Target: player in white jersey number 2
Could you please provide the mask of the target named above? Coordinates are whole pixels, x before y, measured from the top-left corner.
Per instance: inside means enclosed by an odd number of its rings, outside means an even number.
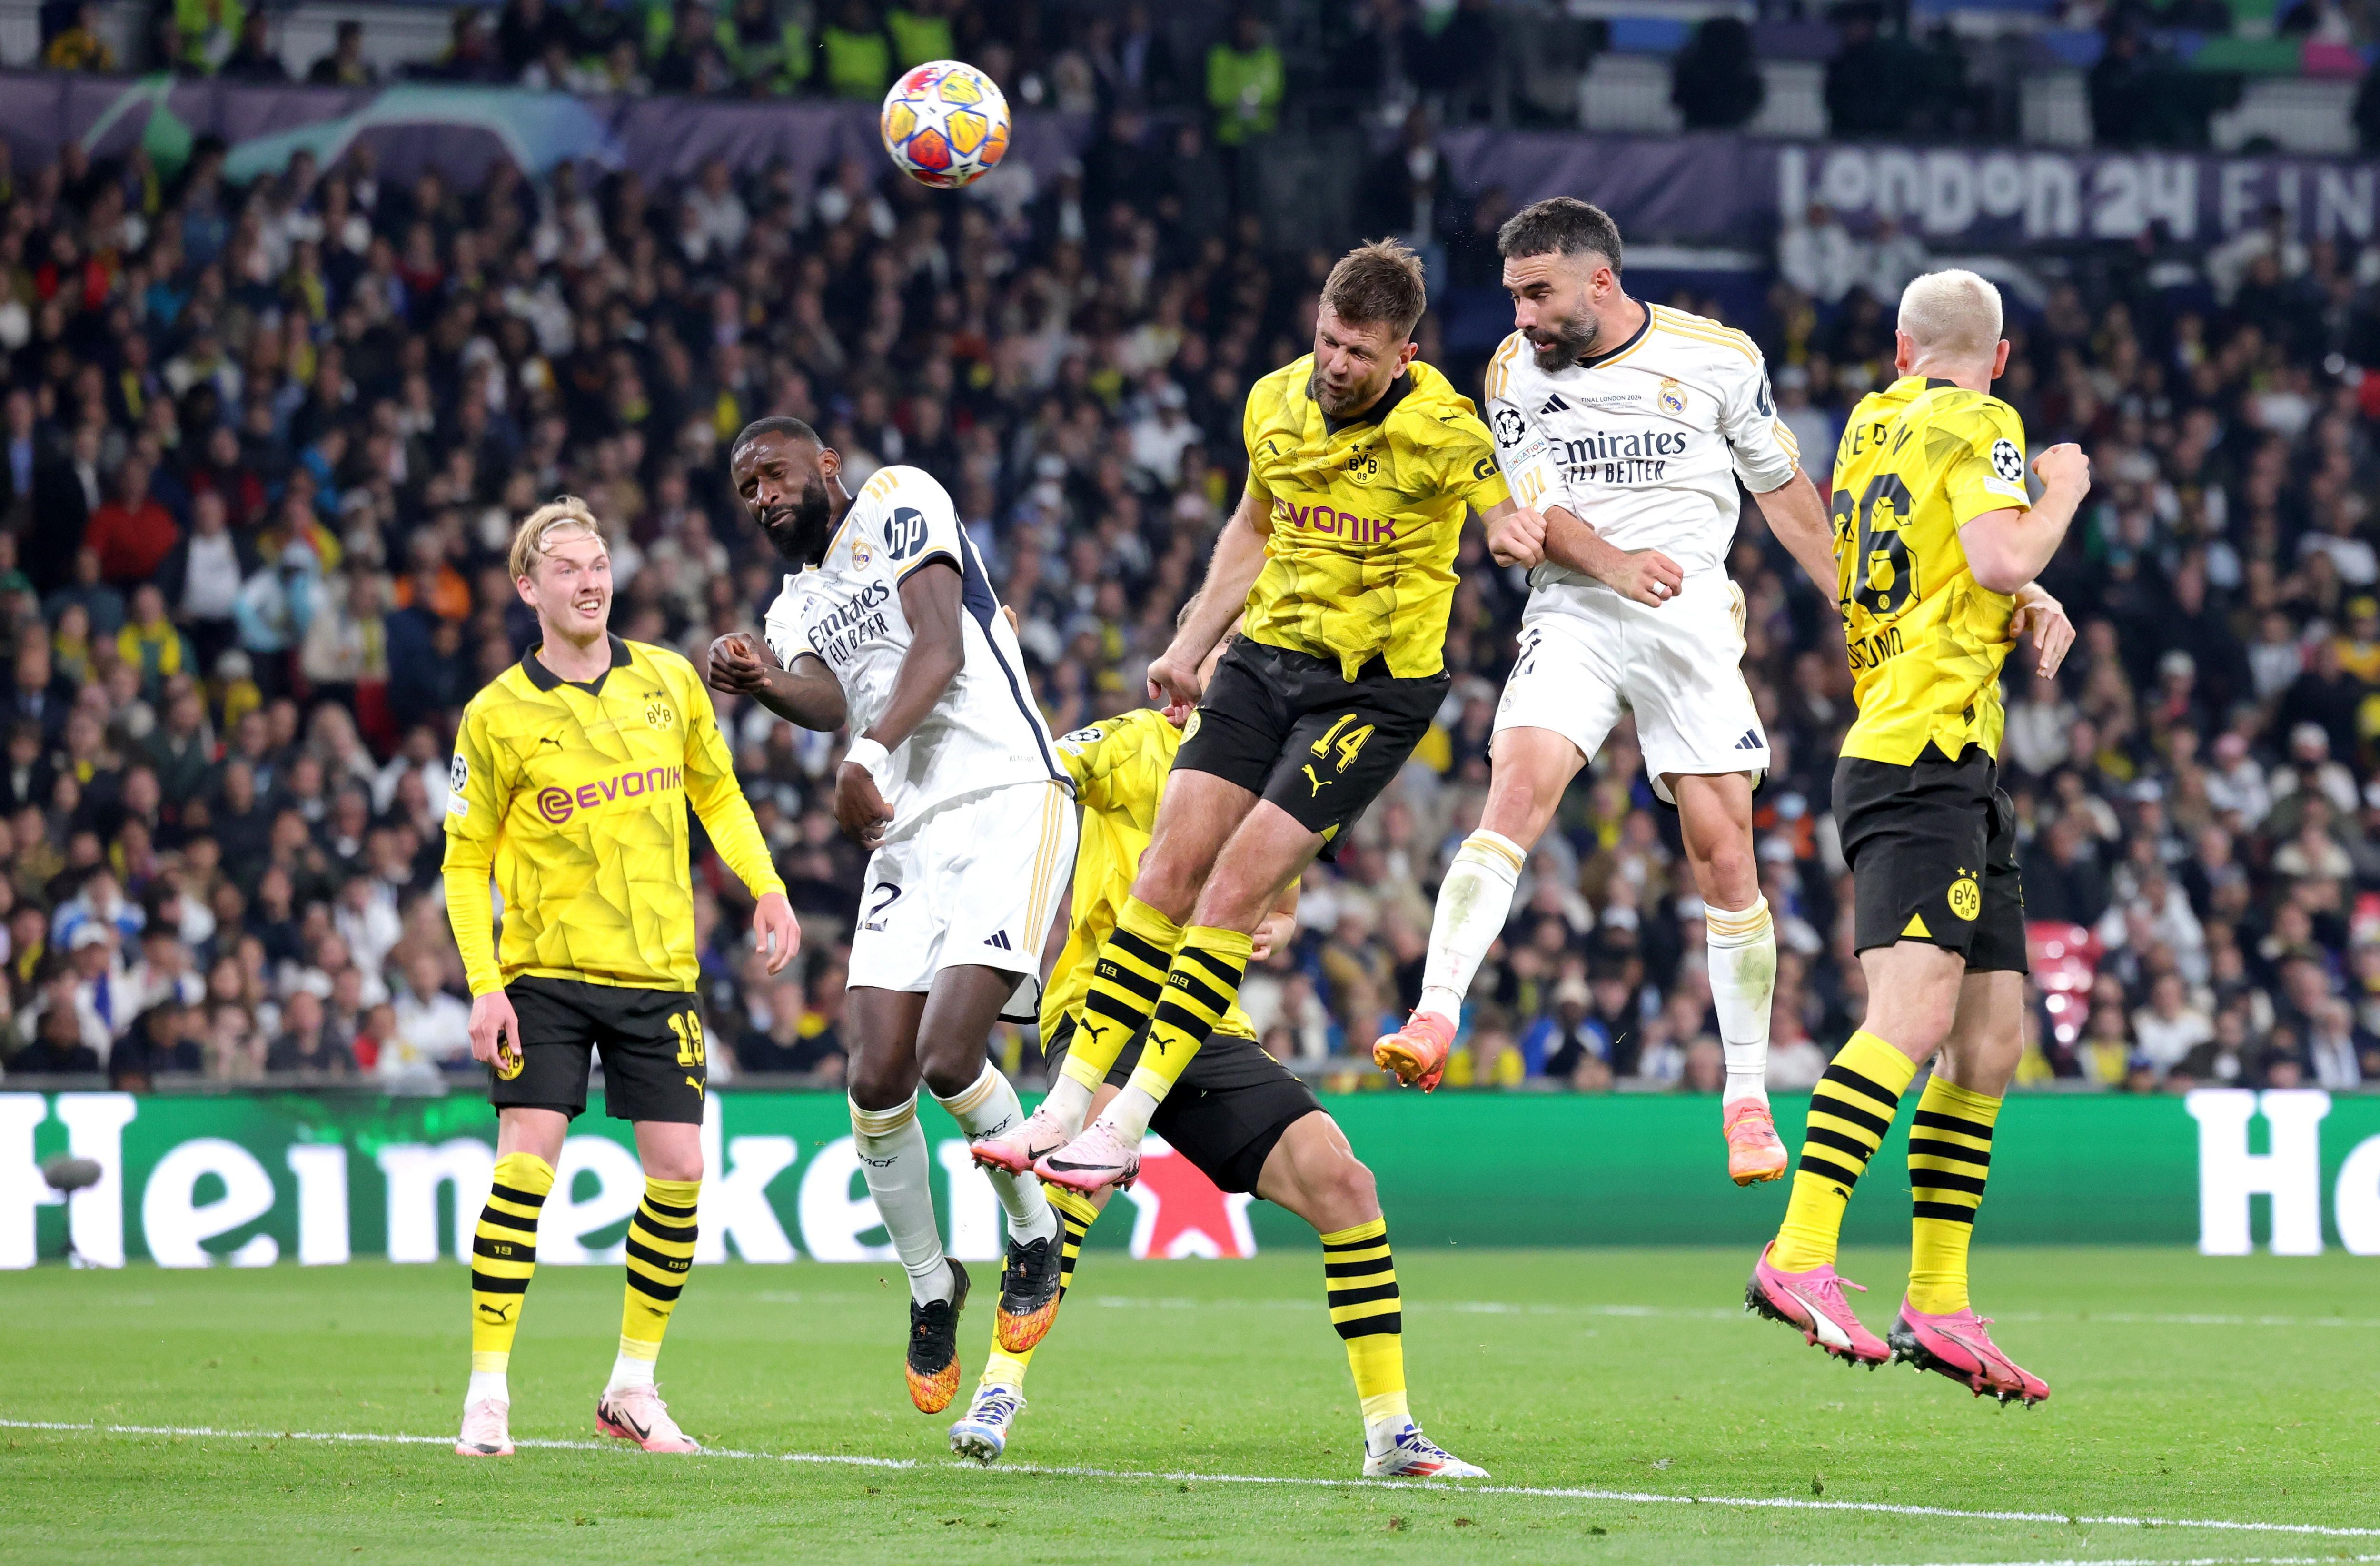
[[[1706,909],[1710,988],[1727,1063],[1723,1119],[1730,1174],[1740,1185],[1779,1178],[1787,1165],[1764,1090],[1777,948],[1752,844],[1752,789],[1770,760],[1767,739],[1741,671],[1742,599],[1724,568],[1738,520],[1738,480],[1755,493],[1769,526],[1806,568],[1832,568],[1831,529],[1824,502],[1800,469],[1792,436],[1776,417],[1760,353],[1746,336],[1701,317],[1636,302],[1621,289],[1620,234],[1600,208],[1556,197],[1517,212],[1498,237],[1517,328],[1491,360],[1486,403],[1500,464],[1516,498],[1546,519],[1542,538],[1519,540],[1533,589],[1491,741],[1491,783],[1479,828],[1460,848],[1439,892],[1419,1006],[1404,1028],[1376,1045],[1376,1060],[1409,1085],[1436,1086],[1474,973],[1504,928],[1524,857],[1549,822],[1569,782],[1602,747],[1624,710],[1633,710],[1644,760],[1658,794],[1679,808],[1683,846]]]
[[[915,1111],[921,1078],[972,1142],[1003,1134],[1024,1118],[1014,1088],[986,1057],[993,1022],[1036,1015],[1042,945],[1075,857],[1075,824],[1071,788],[1026,684],[1020,648],[946,491],[927,472],[897,465],[877,471],[855,499],[841,483],[839,456],[800,420],[771,417],[747,427],[731,450],[732,477],[746,507],[780,554],[796,566],[766,618],[764,649],[740,632],[713,643],[710,679],[807,728],[854,734],[836,777],[834,810],[844,832],[871,852],[849,964],[845,1016],[854,1049],[848,1085],[856,1147],[868,1189],[911,1281],[906,1376],[916,1407],[939,1414],[959,1386],[955,1328],[969,1288],[966,1272],[942,1253],[930,1187],[934,1168]],[[989,1171],[1009,1226],[996,1338],[1008,1353],[1026,1353],[1048,1330],[1059,1305],[1060,1225],[1036,1178]]]

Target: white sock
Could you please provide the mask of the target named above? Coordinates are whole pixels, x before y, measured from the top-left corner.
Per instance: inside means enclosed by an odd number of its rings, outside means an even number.
[[[1510,839],[1483,828],[1469,836],[1455,855],[1438,894],[1418,1009],[1459,1024],[1463,1000],[1487,952],[1503,931],[1526,850]]]
[[[987,1061],[977,1081],[955,1099],[936,1098],[972,1142],[1000,1135],[1020,1123],[1026,1116],[1017,1095],[1006,1076]],[[1037,1176],[1013,1174],[1004,1170],[984,1169],[1007,1217],[1011,1233],[1021,1240],[1055,1239],[1060,1224]]]
[[[472,1371],[470,1375],[465,1401],[466,1408],[485,1399],[508,1405],[509,1396],[506,1371]]]
[[[1725,1104],[1745,1100],[1767,1103],[1765,1079],[1770,1036],[1770,1015],[1777,967],[1777,953],[1773,923],[1766,898],[1758,898],[1750,908],[1734,913],[1706,905],[1705,915],[1707,939],[1708,972],[1714,1005],[1719,1023],[1726,1071]]]
[[[638,1386],[650,1386],[654,1384],[657,1360],[637,1357],[623,1352],[616,1355],[607,1390],[621,1390]]]
[[[1093,1090],[1062,1072],[1050,1088],[1039,1110],[1056,1121],[1071,1134],[1079,1133],[1088,1113],[1093,1098]]]
[[[1160,1100],[1136,1086],[1126,1086],[1110,1103],[1102,1116],[1126,1143],[1135,1144],[1146,1135],[1149,1121]]]
[[[909,1279],[913,1300],[920,1304],[951,1298],[956,1284],[943,1254],[931,1193],[932,1163],[925,1135],[916,1118],[916,1094],[901,1104],[884,1111],[867,1111],[854,1102],[850,1106],[856,1145],[867,1184]]]

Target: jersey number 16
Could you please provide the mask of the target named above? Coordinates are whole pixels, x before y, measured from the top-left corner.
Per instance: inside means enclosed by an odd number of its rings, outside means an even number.
[[[1833,495],[1832,513],[1839,551],[1851,544],[1852,578],[1845,602],[1855,603],[1872,616],[1888,617],[1902,613],[1915,601],[1917,561],[1909,547],[1903,528],[1913,501],[1901,476],[1888,472],[1873,476],[1855,501],[1848,490],[1837,490]],[[1879,533],[1876,521],[1879,505],[1891,509],[1892,522]]]

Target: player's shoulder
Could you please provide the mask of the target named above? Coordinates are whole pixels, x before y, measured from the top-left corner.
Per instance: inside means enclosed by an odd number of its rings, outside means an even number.
[[[1417,358],[1408,370],[1413,388],[1390,411],[1383,429],[1392,438],[1428,449],[1482,447],[1489,442],[1488,432],[1472,400],[1456,389],[1443,372]]]
[[[1759,347],[1748,334],[1715,320],[1668,306],[1647,305],[1650,317],[1646,346],[1651,352],[1668,359],[1704,364],[1716,373],[1739,375],[1760,372],[1764,362]]]
[[[1283,411],[1293,400],[1304,397],[1313,374],[1313,356],[1309,353],[1271,370],[1251,383],[1247,395],[1246,404],[1249,419],[1256,419],[1270,418]]]
[[[1502,341],[1491,356],[1483,379],[1483,395],[1489,401],[1512,399],[1538,374],[1534,347],[1524,332],[1514,331]]]
[[[1099,751],[1137,749],[1179,733],[1158,708],[1143,708],[1099,720],[1062,735],[1057,743],[1075,753],[1087,756]]]
[[[532,713],[551,706],[545,695],[528,678],[521,662],[516,661],[478,690],[465,704],[461,722],[489,732],[520,721],[525,712]]]
[[[948,492],[935,477],[923,468],[905,464],[892,464],[879,468],[871,474],[854,501],[856,505],[863,504],[879,508],[905,502],[914,504],[926,500],[949,505]]]
[[[641,668],[664,683],[683,687],[701,682],[690,660],[674,648],[622,638],[622,645],[628,652],[630,669]]]

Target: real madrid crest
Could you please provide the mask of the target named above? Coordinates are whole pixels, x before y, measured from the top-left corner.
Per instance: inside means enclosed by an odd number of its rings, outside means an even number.
[[[863,540],[855,537],[852,543],[852,564],[855,568],[866,568],[872,562],[872,553]]]
[[[1658,404],[1666,411],[1673,415],[1683,415],[1686,404],[1686,395],[1680,382],[1674,378],[1665,377],[1658,385]]]

